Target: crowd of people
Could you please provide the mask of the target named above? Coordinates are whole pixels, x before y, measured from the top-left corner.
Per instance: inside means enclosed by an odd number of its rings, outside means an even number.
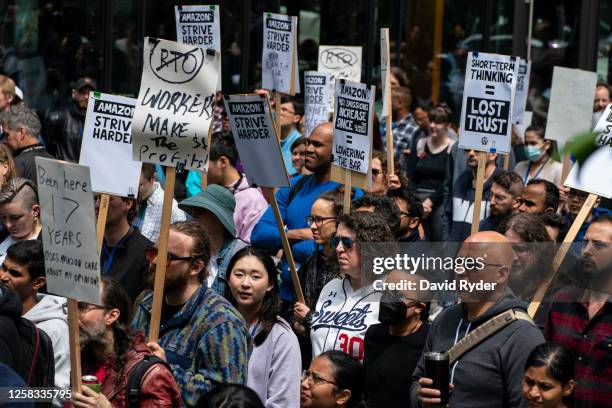
[[[563,243],[588,194],[564,187],[555,141],[545,139],[542,126],[529,126],[508,157],[493,152],[486,155],[478,233],[471,233],[476,194],[477,153],[458,148],[458,132],[449,106],[413,99],[400,71],[394,69],[391,107],[395,171],[389,174],[386,151],[387,125],[374,129],[370,189],[352,188],[350,209],[344,206],[344,186],[331,179],[333,132],[331,121],[319,125],[308,135],[303,134],[304,105],[298,97],[283,97],[280,108],[280,148],[291,186],[277,190],[276,198],[304,296],[298,298],[271,204],[260,188],[248,185],[222,102],[215,109],[206,188],[202,188],[200,173],[180,171],[172,205],[158,342],[148,342],[163,201],[163,168],[143,162],[137,197],[110,196],[100,259],[101,305],[78,302],[81,371],[101,386],[97,389],[86,386],[72,394],[72,404],[77,408],[143,406],[310,408],[345,407],[437,407],[444,398],[427,369],[426,352],[449,352],[450,407],[608,407],[612,402],[612,214],[609,200],[598,199],[578,233],[533,319],[525,313],[541,278],[556,272],[554,243]],[[78,162],[89,92],[98,90],[95,80],[84,77],[75,82],[70,107],[42,118],[15,98],[15,83],[0,75],[0,175],[0,387],[41,387],[70,388],[70,355],[66,299],[47,293],[38,195],[34,157],[45,157]],[[455,298],[439,298],[425,290],[377,291],[363,272],[370,244],[421,245],[429,243],[457,243],[457,258],[488,254],[483,267],[459,274],[452,271],[442,278],[495,283],[487,295],[460,291]],[[424,272],[393,269],[383,276],[385,283],[418,282]],[[610,87],[598,84],[594,118],[610,103]],[[481,334],[500,316],[512,316],[496,330]],[[99,194],[94,194],[96,212],[100,204]]]

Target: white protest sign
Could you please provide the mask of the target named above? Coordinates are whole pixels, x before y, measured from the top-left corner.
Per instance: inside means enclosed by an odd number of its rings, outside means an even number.
[[[513,124],[521,124],[524,118],[529,86],[529,78],[531,66],[530,62],[525,60],[519,59],[519,64],[516,87],[514,108],[513,111]]]
[[[591,193],[608,198],[612,198],[612,103],[606,108],[596,126],[594,131],[599,133],[595,139],[595,143],[600,147],[581,165],[575,164],[572,168],[565,183],[565,186]]]
[[[511,144],[511,123],[515,90],[518,71],[518,65],[516,58],[504,55],[470,52],[467,61],[460,129],[459,147],[468,150],[472,149],[478,151],[488,152],[509,153]]]
[[[212,49],[221,53],[220,19],[219,12],[219,6],[215,5],[187,5],[183,6],[175,6],[175,12],[177,36],[177,42],[192,45],[196,45],[205,49]],[[221,91],[221,75],[218,75],[218,79],[217,90]]]
[[[244,167],[246,176],[249,184],[264,187],[289,187],[286,169],[272,120],[268,99],[259,94],[250,95],[232,95],[224,98],[226,108],[241,161]]]
[[[330,77],[329,73],[325,73],[314,71],[306,71],[304,75],[304,110],[305,116],[304,120],[305,132],[305,136],[308,137],[317,125],[327,122],[329,118],[328,108],[329,90]]]
[[[83,134],[79,165],[88,166],[91,170],[91,185],[93,191],[127,197],[136,197],[138,191],[139,179],[142,163],[132,160],[131,125],[136,99],[96,92],[92,92],[89,99]]]
[[[335,83],[335,79],[343,79],[355,82],[360,82],[361,78],[362,46],[333,46],[319,45],[318,67],[316,71],[323,72],[327,72],[331,75],[330,86],[330,94],[328,102],[329,112],[333,111],[335,100],[334,101]]]
[[[390,92],[390,83],[388,78],[390,70],[390,53],[389,32],[389,28],[381,28],[381,46],[380,52],[381,56],[381,76],[382,98],[382,108],[381,117],[383,118],[389,116],[389,108],[390,98],[388,92]]]
[[[333,146],[333,164],[339,167],[361,173],[367,174],[370,165],[372,138],[372,125],[375,87],[360,83],[342,80],[337,80],[336,85],[336,102],[334,111]]]
[[[178,166],[195,170],[206,170],[208,165],[208,132],[214,112],[215,90],[220,69],[219,53],[212,50],[205,50],[196,46],[181,44],[170,41],[145,37],[143,49],[144,61],[142,80],[132,125],[133,154],[134,160],[174,167]]]
[[[96,234],[93,195],[91,187],[89,168],[77,164],[38,157],[35,157],[39,199],[41,206],[42,235],[44,252],[47,286],[49,293],[95,304],[100,304],[100,280],[99,259]]]
[[[545,135],[546,139],[554,140],[558,142],[559,147],[563,147],[567,141],[577,134],[588,132],[592,126],[593,103],[597,78],[597,74],[593,72],[554,66],[552,85]]]
[[[262,88],[292,95],[300,93],[300,89],[297,59],[297,17],[271,13],[264,13],[263,47],[262,54]]]
[[[532,125],[533,112],[531,111],[525,111],[521,123],[513,124],[515,131],[523,142],[524,142],[525,138],[525,132],[528,127]]]

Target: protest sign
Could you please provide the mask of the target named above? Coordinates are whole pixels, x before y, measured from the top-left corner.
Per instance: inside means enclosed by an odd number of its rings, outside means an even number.
[[[262,65],[262,88],[274,91],[278,93],[283,93],[293,95],[300,93],[300,89],[297,59],[297,17],[271,13],[264,13],[263,21],[264,25],[263,36]]]
[[[336,84],[336,102],[334,112],[333,164],[344,169],[366,174],[370,166],[372,135],[372,124],[375,87],[349,81],[339,80]]]
[[[134,114],[132,126],[133,158],[140,161],[174,167],[178,166],[195,170],[207,169],[208,161],[208,133],[214,111],[215,89],[220,68],[218,52],[165,40],[146,37],[144,43],[144,64],[140,90]]]
[[[514,109],[513,110],[513,124],[522,124],[524,117],[529,85],[529,78],[531,66],[530,62],[522,59],[518,59],[518,72],[516,85]]]
[[[42,234],[45,256],[45,267],[48,292],[54,294],[94,304],[100,304],[100,281],[99,258],[96,239],[93,193],[91,188],[89,168],[81,165],[38,157],[36,158],[38,192],[41,205]]]
[[[545,139],[556,140],[561,149],[571,137],[581,133],[588,132],[592,124],[593,102],[597,77],[597,73],[555,66],[553,73],[552,86],[545,135]]]
[[[393,140],[392,117],[390,110],[391,106],[391,95],[390,68],[390,55],[389,32],[389,28],[381,28],[381,48],[380,52],[381,56],[381,75],[382,97],[382,109],[381,116],[386,119],[385,134],[386,132],[387,168],[388,174],[395,174],[394,163],[394,147]]]
[[[225,97],[225,103],[237,148],[249,184],[264,187],[289,187],[287,174],[278,140],[276,136],[268,99],[264,95],[256,94],[248,95],[233,95]]]
[[[304,109],[305,117],[304,121],[305,131],[305,136],[308,137],[317,125],[327,122],[329,118],[328,108],[329,90],[330,77],[329,73],[313,71],[306,71],[304,75]]]
[[[326,72],[330,74],[330,89],[328,103],[328,108],[331,113],[334,108],[335,79],[343,79],[355,82],[360,82],[361,78],[362,47],[358,46],[346,46],[336,45],[332,46],[320,45],[319,50],[317,71],[322,72]]]
[[[493,54],[470,52],[467,61],[460,129],[459,148],[484,152],[510,153],[511,143],[511,124],[515,91],[518,69],[518,64],[515,57]]]
[[[565,182],[565,186],[573,188],[608,198],[612,198],[612,104],[608,105],[594,129],[598,133],[595,139],[595,143],[600,147],[582,164],[574,164]]]
[[[127,197],[136,197],[138,190],[141,162],[132,160],[131,126],[134,109],[136,103],[135,99],[96,92],[91,92],[89,100],[83,134],[82,145],[79,164],[90,167],[91,179],[91,186],[93,191]]]

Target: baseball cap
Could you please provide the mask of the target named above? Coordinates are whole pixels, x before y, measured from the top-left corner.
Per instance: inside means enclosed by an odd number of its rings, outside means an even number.
[[[77,80],[75,84],[74,89],[79,90],[84,89],[82,88],[88,87],[92,89],[93,91],[97,90],[97,85],[96,81],[91,78],[87,77],[82,77]]]

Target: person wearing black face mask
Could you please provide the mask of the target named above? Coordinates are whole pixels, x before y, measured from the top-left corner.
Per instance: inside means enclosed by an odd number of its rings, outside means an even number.
[[[404,407],[410,396],[410,386],[412,373],[417,364],[426,340],[429,325],[421,315],[427,304],[427,295],[413,290],[387,292],[383,293],[380,301],[379,318],[380,324],[372,325],[366,332],[364,342],[364,364],[366,375],[366,400],[369,408],[386,407]],[[404,271],[395,270],[388,275],[386,282],[412,281],[418,289],[420,277]]]

